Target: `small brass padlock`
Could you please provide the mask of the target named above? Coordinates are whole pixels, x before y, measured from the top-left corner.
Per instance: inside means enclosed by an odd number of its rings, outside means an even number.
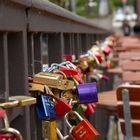
[[[62,91],[61,93],[61,97],[68,101],[70,101],[72,98],[72,100],[76,100],[76,95],[75,90],[74,92],[71,88],[71,90]]]
[[[57,127],[56,120],[42,120],[42,134],[45,139],[52,140],[57,140],[57,134],[56,129]]]

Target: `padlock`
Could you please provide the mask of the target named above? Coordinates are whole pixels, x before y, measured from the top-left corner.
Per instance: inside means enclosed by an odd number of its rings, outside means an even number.
[[[3,128],[5,129],[1,129],[0,132],[0,140],[23,140],[23,139],[19,131],[13,128]]]
[[[86,103],[87,109],[85,111],[85,115],[88,117],[93,114],[96,107],[96,104],[94,103],[88,103],[87,105]]]
[[[72,61],[72,55],[70,54],[65,54],[64,57],[64,61]]]
[[[10,95],[9,100],[14,100],[19,101],[18,107],[19,106],[27,106],[32,105],[37,103],[36,100],[36,98],[29,96],[24,96],[26,95],[22,96],[21,95],[19,96],[11,96]]]
[[[0,118],[2,118],[4,122],[5,128],[1,129],[0,132],[0,140],[23,140],[22,136],[19,131],[13,128],[10,128],[7,115],[5,111],[2,110],[4,109],[0,109]]]
[[[8,108],[17,107],[19,105],[19,101],[17,100],[10,100],[10,99],[6,102],[0,103],[0,107],[4,109]]]
[[[67,91],[62,91],[61,94],[61,98],[63,98],[67,101],[69,102],[71,99],[74,101],[78,98],[77,97],[75,90],[65,90]]]
[[[72,107],[73,111],[74,111],[78,112],[80,115],[84,117],[84,110],[83,105],[85,104],[80,105],[82,104],[76,103],[73,105],[73,109]]]
[[[54,102],[52,97],[40,94],[38,94],[37,97],[37,102],[36,107],[39,120],[41,120],[45,118],[52,119],[56,118],[56,112],[54,107],[54,105],[55,107]]]
[[[51,84],[49,85],[53,84],[54,84],[54,85],[58,83],[56,82],[63,79],[63,75],[54,73],[42,72],[38,72],[40,73],[35,74],[33,78],[33,82],[36,83],[44,84],[48,85]]]
[[[74,85],[74,82],[72,80],[64,79],[62,78],[64,78],[62,74],[53,73],[41,72],[37,74],[33,77],[33,82],[36,83],[47,85],[48,87],[55,88],[62,90],[65,90],[72,89]]]
[[[81,104],[93,103],[94,101],[94,103],[98,101],[97,91],[97,87],[95,82],[91,82],[93,83],[85,83],[77,85],[77,87],[78,97]]]
[[[33,83],[29,83],[29,89],[28,87],[29,92],[44,92],[44,85],[43,84]]]
[[[109,55],[109,54],[112,50],[110,47],[106,46],[104,48],[103,46],[103,51],[106,56]]]
[[[72,75],[77,75],[78,74],[77,70],[68,68],[67,67],[65,68],[66,67],[61,67],[60,70],[61,71],[65,73],[67,75],[74,76]]]
[[[50,140],[57,140],[57,134],[56,129],[57,127],[56,120],[42,120],[42,132],[43,138]]]
[[[45,86],[44,91],[44,95],[50,96],[51,97],[55,99],[55,106],[54,106],[56,113],[57,118],[63,117],[64,115],[70,111],[71,111],[72,107],[63,99],[62,98],[58,98],[55,96],[54,96],[52,92],[49,88],[50,87]]]
[[[74,138],[72,139],[78,140],[82,140],[80,139],[85,140],[95,140],[95,139],[99,134],[97,130],[91,125],[87,119],[83,119],[77,112],[73,111],[72,114],[73,112],[80,121],[76,126],[73,126],[69,123],[68,118],[69,113],[68,112],[65,116],[65,119],[67,124],[70,128],[70,135]]]

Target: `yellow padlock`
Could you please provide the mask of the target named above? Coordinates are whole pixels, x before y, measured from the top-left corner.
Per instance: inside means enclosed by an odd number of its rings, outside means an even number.
[[[42,120],[42,134],[45,139],[52,140],[57,140],[57,132],[56,128],[57,128],[56,120]]]

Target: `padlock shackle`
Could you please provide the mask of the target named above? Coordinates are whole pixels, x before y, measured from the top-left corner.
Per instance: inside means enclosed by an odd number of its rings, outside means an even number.
[[[81,122],[83,119],[76,111],[72,111],[70,112],[65,115],[65,120],[67,124],[70,128],[74,127],[69,123],[68,118],[69,113],[72,113],[76,115]]]
[[[13,128],[5,128],[0,130],[0,134],[9,133],[14,134],[16,138],[16,140],[23,140],[23,138],[19,131]]]
[[[63,140],[64,137],[63,136],[59,129],[57,128],[56,130],[58,135],[61,140]]]
[[[58,135],[61,140],[67,140],[68,137],[69,139],[69,135],[63,136],[59,129],[57,128],[56,130]]]
[[[55,97],[53,93],[49,88],[49,86],[48,88],[45,84],[44,87],[44,94],[43,95],[52,97],[53,98],[57,101],[60,99],[56,97],[56,95]],[[48,94],[48,92],[49,92],[49,93]]]

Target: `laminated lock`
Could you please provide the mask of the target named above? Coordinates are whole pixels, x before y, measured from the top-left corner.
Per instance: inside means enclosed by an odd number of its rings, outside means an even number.
[[[72,111],[80,121],[76,126],[73,126],[69,123],[68,118],[69,113],[68,112],[65,116],[65,119],[67,124],[70,128],[70,132],[69,133],[73,139],[78,140],[95,140],[96,138],[99,134],[95,128],[91,125],[87,119],[83,119],[77,112],[73,111]]]

